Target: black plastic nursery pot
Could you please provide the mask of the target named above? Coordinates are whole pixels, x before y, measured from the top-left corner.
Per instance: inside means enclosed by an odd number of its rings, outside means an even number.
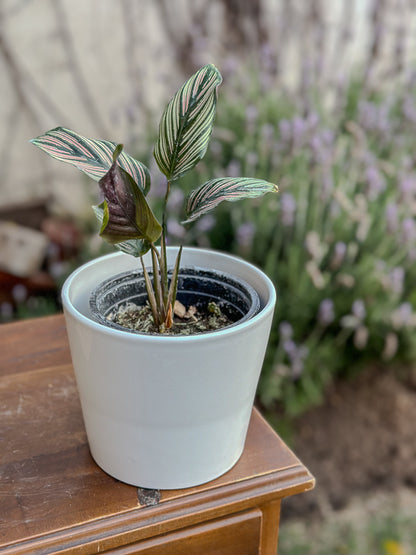
[[[223,272],[198,268],[184,268],[179,271],[177,298],[185,307],[194,306],[199,310],[205,310],[208,303],[214,302],[232,322],[227,328],[248,320],[257,314],[260,308],[259,296],[254,288],[243,281]],[[90,299],[90,309],[96,321],[108,327],[124,331],[128,333],[144,334],[145,332],[129,329],[111,320],[110,315],[118,311],[120,307],[130,302],[142,307],[146,302],[147,294],[143,272],[123,272],[101,283],[92,291]]]

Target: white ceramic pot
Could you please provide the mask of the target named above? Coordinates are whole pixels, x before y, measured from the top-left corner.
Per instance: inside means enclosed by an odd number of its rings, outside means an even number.
[[[120,272],[137,269],[137,259],[119,252],[88,262],[70,275],[63,286],[62,297],[71,352],[90,449],[93,457],[100,467],[115,478],[136,486],[159,489],[175,489],[194,486],[212,480],[229,470],[238,460],[243,450],[255,394],[269,336],[276,296],[272,282],[262,271],[238,258],[214,251],[185,247],[182,256],[182,266],[212,268],[234,275],[252,285],[260,295],[261,311],[250,320],[218,331],[192,336],[166,336],[133,334],[103,326],[92,319],[89,308],[89,296],[96,284]],[[168,249],[168,262],[173,265],[177,249],[172,247]],[[150,265],[150,256],[145,263]]]

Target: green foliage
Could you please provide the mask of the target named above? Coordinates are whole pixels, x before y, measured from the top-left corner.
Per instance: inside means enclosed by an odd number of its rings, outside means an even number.
[[[53,158],[73,165],[98,182],[109,170],[113,163],[113,154],[116,148],[116,143],[108,141],[90,139],[63,127],[58,127],[47,132],[43,135],[33,139],[30,142],[41,149]],[[139,187],[140,187],[146,195],[150,187],[150,178],[148,169],[140,162],[122,152],[118,157],[118,165],[130,174]]]
[[[362,509],[362,504],[353,511],[349,510],[346,515],[332,515],[324,520],[318,521],[292,520],[282,523],[279,535],[279,551],[288,555],[363,555],[404,555],[413,553],[412,548],[416,541],[416,534],[414,524],[414,519],[410,512],[391,507],[389,503],[385,501],[385,509],[377,512]]]
[[[215,207],[223,201],[235,201],[246,198],[255,198],[263,195],[268,192],[277,192],[279,188],[275,185],[266,181],[250,178],[238,178],[226,177],[211,180],[203,184],[189,195],[186,208],[187,214],[187,221],[184,223],[189,223]]]
[[[164,199],[162,225],[157,221],[146,199],[146,195],[150,188],[149,173],[145,165],[122,152],[123,146],[107,141],[88,139],[68,129],[56,128],[30,141],[54,158],[72,164],[99,182],[104,198],[103,203],[92,208],[101,225],[100,236],[127,254],[140,257],[150,249],[152,253],[153,273],[154,279],[152,283],[141,260],[149,300],[155,324],[161,333],[172,326],[173,306],[175,299],[182,247],[179,249],[170,285],[168,281],[168,270],[166,257],[167,221],[166,211],[172,183],[195,167],[206,152],[211,135],[216,106],[217,88],[223,79],[216,67],[210,64],[203,67],[184,83],[171,100],[163,113],[159,127],[159,133],[154,150],[154,157],[161,171],[167,178],[167,185]],[[212,180],[206,183],[190,195],[188,219],[192,221],[216,206],[223,200],[236,200],[247,197],[256,197],[269,192],[277,192],[277,186],[255,179],[228,178]],[[156,249],[155,243],[161,237],[160,251]]]
[[[154,155],[159,168],[166,176],[169,181],[173,181],[190,170],[193,169],[206,152],[211,134],[217,99],[216,90],[223,79],[215,66],[209,64],[198,71],[179,89],[167,106],[160,121],[159,134],[154,150]]]
[[[218,107],[218,118],[222,126],[214,130],[211,147],[197,170],[200,182],[217,173],[259,175],[273,183],[279,182],[280,198],[238,203],[227,213],[219,206],[215,212],[216,222],[200,219],[190,231],[196,244],[207,244],[215,248],[228,248],[263,268],[277,285],[278,303],[268,352],[259,387],[260,400],[268,410],[280,405],[289,414],[296,414],[319,402],[327,385],[334,377],[357,371],[365,364],[376,361],[380,364],[414,361],[416,354],[416,296],[414,290],[416,279],[416,161],[413,154],[416,125],[416,89],[397,90],[394,97],[368,91],[355,80],[346,91],[342,110],[331,112],[323,105],[312,106],[299,114],[296,100],[272,90],[254,90],[248,107],[240,102],[240,94],[229,88]],[[209,242],[201,231],[210,227]]]

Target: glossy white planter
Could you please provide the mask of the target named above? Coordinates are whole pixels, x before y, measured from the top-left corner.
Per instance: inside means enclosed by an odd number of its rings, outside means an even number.
[[[234,465],[242,453],[257,385],[268,340],[276,297],[272,282],[260,270],[240,259],[215,251],[185,248],[182,257],[182,265],[211,268],[229,273],[251,284],[260,295],[261,311],[250,320],[216,332],[183,337],[132,334],[102,326],[92,319],[89,309],[89,294],[97,283],[126,270],[137,269],[137,260],[120,252],[108,255],[81,266],[65,281],[62,296],[71,352],[91,453],[98,465],[109,474],[124,482],[145,488],[174,489],[195,486],[220,476]],[[172,265],[177,248],[168,248],[168,259]]]

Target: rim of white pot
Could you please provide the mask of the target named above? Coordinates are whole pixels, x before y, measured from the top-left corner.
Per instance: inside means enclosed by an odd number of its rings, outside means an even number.
[[[254,317],[241,323],[203,334],[181,335],[134,334],[104,326],[93,319],[92,315],[87,316],[75,307],[71,298],[72,288],[82,273],[101,261],[114,259],[129,256],[121,252],[116,252],[96,258],[80,266],[68,276],[63,285],[61,293],[62,302],[66,311],[76,319],[83,322],[87,326],[103,334],[116,335],[123,338],[127,341],[136,341],[144,337],[149,342],[174,341],[189,342],[215,339],[215,337],[238,333],[244,328],[249,328],[257,325],[258,321],[264,318],[268,313],[273,311],[276,303],[276,292],[274,284],[264,272],[254,265],[237,256],[212,249],[203,249],[195,247],[185,247],[184,250],[191,254],[195,252],[199,255],[204,252],[221,257],[224,261],[228,259],[239,262],[240,266],[244,266],[266,286],[267,298],[261,300],[261,306],[259,311]],[[257,290],[255,281],[245,280]],[[172,250],[178,247],[167,247]],[[116,269],[114,274],[120,273]],[[230,274],[234,275],[232,271],[228,270]]]

